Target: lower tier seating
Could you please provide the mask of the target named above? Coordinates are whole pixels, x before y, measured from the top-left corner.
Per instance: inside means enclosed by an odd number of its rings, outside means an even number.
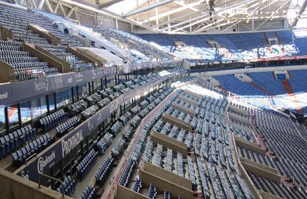
[[[67,178],[66,176],[63,182],[56,190],[58,192],[62,193],[62,190],[64,190],[64,194],[68,196],[72,196],[72,195],[76,189],[76,181],[74,178],[73,180],[71,176],[68,176]]]
[[[77,166],[76,169],[77,169],[77,173],[78,179],[83,180],[95,163],[96,163],[97,159],[98,153],[96,152],[92,149],[82,160]]]
[[[96,199],[96,197],[97,189],[91,186],[88,186],[84,191],[81,196],[81,199]]]

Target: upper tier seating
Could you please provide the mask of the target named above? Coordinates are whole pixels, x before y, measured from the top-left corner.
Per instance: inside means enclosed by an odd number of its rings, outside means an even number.
[[[275,79],[273,72],[268,72],[246,73],[247,77],[248,76],[252,79],[253,83],[256,87],[251,84],[247,82],[243,82],[239,80],[233,75],[226,75],[214,76],[214,78],[220,82],[220,87],[237,95],[244,96],[248,97],[257,102],[260,106],[264,107],[268,104],[284,107],[288,109],[293,110],[297,109],[297,107],[301,107],[305,113],[307,110],[307,104],[304,93],[306,93],[307,91],[306,87],[304,83],[307,76],[307,70],[292,70],[288,72],[290,77],[288,81],[298,102],[297,104],[292,102],[294,101],[289,96],[288,90],[284,88],[282,80]],[[263,96],[269,96],[267,95],[274,96],[274,98],[269,98],[263,99]]]
[[[40,44],[48,44],[45,38],[42,38],[28,29],[28,25],[31,24],[38,25],[42,27],[51,32],[60,38],[61,38],[61,44],[69,45],[74,46],[84,46],[80,42],[69,35],[62,32],[56,27],[53,26],[52,21],[48,20],[48,18],[39,16],[31,11],[14,8],[0,5],[0,24],[6,28],[12,30],[15,40],[23,41],[31,43]]]
[[[90,27],[96,32],[101,33],[103,37],[104,37],[109,40],[114,39],[115,39],[119,40],[122,44],[127,45],[129,49],[133,49],[138,51],[142,53],[148,57],[149,58],[153,54],[162,59],[169,59],[171,56],[162,51],[161,51],[156,48],[152,46],[146,41],[141,39],[142,38],[137,37],[132,34],[120,30],[108,29],[104,28],[95,26],[88,26]],[[143,61],[148,61],[146,60],[145,60]]]
[[[266,41],[266,38],[263,33],[233,34],[187,35],[152,34],[138,34],[138,36],[148,41],[156,43],[163,47],[163,49],[170,52],[183,59],[209,61],[245,60],[252,59],[283,56],[307,55],[306,40],[306,36],[302,37],[295,36],[295,32],[289,31],[280,31],[275,33],[271,32],[267,32],[267,37],[278,37],[280,42],[279,45],[274,45],[270,46]],[[183,42],[185,46],[176,46],[175,42]],[[212,41],[216,42],[219,44],[217,45],[212,44]]]
[[[47,65],[49,64],[45,62],[41,62],[37,57],[34,57],[30,56],[29,52],[21,50],[22,44],[21,42],[15,41],[1,41],[0,39],[0,60],[4,61],[5,62],[14,67],[13,74],[8,74],[10,75],[14,75],[14,77],[18,80],[23,80],[44,77],[50,75],[58,74],[58,70],[56,68],[52,68]]]
[[[53,138],[47,133],[36,139],[30,142],[19,150],[15,151],[17,152],[12,153],[13,162],[14,166],[18,167],[25,163],[43,150],[47,148],[49,146],[54,142],[54,138]]]
[[[50,75],[57,74],[58,70],[55,68],[50,68],[46,62],[40,62],[38,58],[30,56],[28,52],[21,50],[22,42],[32,43],[45,49],[62,59],[70,63],[72,67],[71,70],[74,71],[88,70],[94,68],[93,63],[85,63],[85,61],[79,59],[75,56],[66,51],[67,46],[62,46],[60,45],[83,46],[80,42],[69,35],[60,31],[58,28],[53,26],[52,21],[45,17],[39,16],[33,12],[4,6],[0,6],[0,25],[13,32],[13,39],[17,42],[0,41],[0,59],[15,67],[14,68],[14,77],[18,80],[23,80],[44,77]],[[61,44],[56,46],[48,43],[46,39],[41,37],[37,34],[30,30],[28,26],[32,24],[40,26],[60,38]]]
[[[25,143],[30,140],[36,137],[37,131],[36,129],[32,128],[31,124],[16,130],[9,134],[2,137],[0,137],[0,158],[3,158],[8,154],[16,149],[20,147]]]

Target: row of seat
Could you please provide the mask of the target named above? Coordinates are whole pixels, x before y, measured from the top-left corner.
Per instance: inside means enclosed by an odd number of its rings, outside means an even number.
[[[96,197],[97,189],[91,186],[87,186],[83,192],[81,196],[81,199],[96,199]]]
[[[244,198],[243,196],[241,196],[239,189],[239,187],[236,182],[234,178],[232,176],[229,169],[226,169],[225,172],[228,180],[232,188],[235,198],[241,199]],[[247,194],[247,197],[245,197],[247,199],[251,197],[249,195],[247,191],[248,196]],[[245,192],[242,189],[243,193]]]
[[[305,190],[300,190],[295,187],[291,187],[289,188],[287,187],[283,184],[262,176],[255,174],[251,172],[248,172],[251,179],[255,185],[257,189],[259,189],[272,194],[279,197],[284,198],[290,198],[297,199],[306,198],[307,194],[306,194]]]
[[[37,131],[36,129],[32,128],[32,126],[31,125],[27,125],[10,133],[9,134],[2,137],[0,137],[0,159],[5,157],[6,155],[19,148],[25,143],[32,139],[36,137]]]
[[[212,167],[211,163],[207,162],[207,169],[210,179],[212,186],[213,191],[216,199],[222,199],[220,192],[220,188],[219,188],[216,176],[212,168]]]
[[[94,165],[97,161],[98,153],[92,149],[81,161],[77,166],[76,169],[77,169],[77,173],[78,179],[83,180],[86,176],[90,170]]]
[[[57,136],[60,137],[61,137],[68,133],[72,128],[76,127],[80,123],[80,119],[76,116],[74,116],[63,123],[56,127]]]
[[[197,133],[194,139],[194,151],[196,155],[200,155],[201,151],[200,152],[201,146],[201,134]]]
[[[104,98],[98,102],[97,103],[97,104],[100,109],[104,107],[110,103],[112,101],[108,98]]]
[[[60,110],[55,112],[40,119],[39,121],[42,128],[43,132],[47,132],[53,128],[57,126],[67,120],[68,116],[66,112],[65,113],[63,109]]]
[[[128,146],[128,144],[122,136],[115,144],[111,151],[111,154],[112,158],[116,159],[116,160],[120,158],[123,153]]]
[[[195,173],[194,166],[194,164],[191,157],[187,156],[187,160],[188,172],[189,178],[192,183],[192,190],[197,190],[197,185]]]
[[[132,118],[132,114],[128,111],[126,112],[122,115],[121,116],[119,119],[119,121],[120,121],[124,124],[122,125],[126,125],[126,123]]]
[[[142,160],[148,162],[152,163],[150,162],[152,162],[152,158],[153,154],[154,146],[153,142],[150,139],[146,144],[144,154],[143,152]]]
[[[147,195],[149,199],[156,199],[158,194],[157,189],[157,188],[150,183],[149,186],[148,190],[148,194]]]
[[[186,137],[185,142],[185,143],[187,146],[187,148],[189,152],[193,150],[192,145],[194,138],[193,140],[194,136],[192,132],[189,132]]]
[[[136,177],[135,181],[132,186],[132,190],[138,193],[140,193],[142,188],[143,188],[142,182],[137,178]]]
[[[154,160],[153,162],[155,165],[163,168],[163,163],[164,165],[163,160],[164,156],[163,151],[163,146],[161,144],[157,144],[156,150],[154,154]]]
[[[184,162],[184,161],[182,153],[178,152],[177,153],[177,174],[182,177],[186,176],[185,175]]]
[[[169,149],[168,147],[167,151],[166,160],[165,169],[171,172],[174,170],[173,160],[174,156],[173,158],[173,153],[172,149]]]
[[[30,159],[40,152],[45,149],[49,146],[54,142],[54,138],[52,137],[47,133],[36,139],[30,142],[19,150],[15,151],[17,152],[12,153],[13,162],[14,166],[18,167],[25,163]]]
[[[104,185],[111,172],[113,168],[114,159],[109,157],[108,156],[104,162],[103,162],[101,166],[97,171],[95,174],[96,184],[98,184],[101,188]]]
[[[223,190],[224,196],[227,199],[231,199],[232,197],[229,189],[225,180],[222,172],[219,166],[214,167],[216,168],[216,172],[219,179],[219,182],[220,180],[222,186],[221,186]]]
[[[72,104],[67,107],[67,111],[69,115],[70,117],[71,115],[71,117],[76,115],[80,113],[85,110],[88,106],[87,102],[86,102],[82,99],[83,100],[79,100],[79,101]]]
[[[69,196],[73,196],[72,195],[76,189],[76,180],[71,177],[72,176],[66,176],[62,184],[56,189],[56,191],[62,193],[62,189],[63,190],[65,195]]]
[[[97,93],[95,93],[91,95],[84,98],[84,101],[87,102],[88,106],[89,107],[94,105],[101,100],[101,96]]]
[[[113,136],[114,137],[119,134],[123,127],[124,126],[122,122],[118,121],[117,120],[111,128],[110,127],[110,132]]]
[[[204,198],[206,199],[210,199],[211,194],[210,191],[208,184],[208,182],[207,178],[206,173],[203,166],[202,161],[200,157],[201,156],[197,156],[196,160],[197,166],[198,174],[200,181],[202,192],[204,194]]]
[[[124,171],[119,181],[119,184],[125,187],[127,187],[127,186],[132,175],[132,172],[136,164],[135,165],[135,161],[134,161],[130,158],[127,163],[125,167]]]
[[[113,135],[107,132],[97,143],[96,146],[98,150],[99,155],[103,155],[105,154],[105,150],[111,145],[113,139]]]
[[[94,115],[99,109],[100,108],[96,105],[93,105],[83,111],[81,113],[81,120],[83,120],[83,121]]]

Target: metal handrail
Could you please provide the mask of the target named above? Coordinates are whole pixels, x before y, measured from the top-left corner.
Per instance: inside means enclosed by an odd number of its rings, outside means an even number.
[[[55,181],[60,182],[60,186],[62,194],[62,198],[64,198],[65,195],[64,188],[62,185],[63,183],[64,182],[58,179],[47,175],[42,173],[38,173],[38,187],[40,190],[41,186],[41,177],[45,177]]]

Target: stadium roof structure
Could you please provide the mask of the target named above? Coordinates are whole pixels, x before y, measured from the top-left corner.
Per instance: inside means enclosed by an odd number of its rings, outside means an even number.
[[[254,31],[272,29],[290,29],[296,26],[298,18],[305,10],[307,0],[217,0],[126,0],[128,1],[117,3],[108,7],[107,10],[120,14],[124,18],[130,19],[145,29],[149,29],[155,32],[178,33],[198,34],[201,33],[218,33],[244,31]]]
[[[90,11],[110,16],[129,23],[135,28],[131,30],[140,33],[145,32],[191,34],[216,33],[243,32],[250,32],[293,29],[302,27],[307,28],[306,18],[307,14],[306,9],[307,0],[30,0],[32,1],[19,0],[19,4],[25,4],[25,2],[34,2],[39,1],[32,7],[42,8],[45,4],[49,12],[62,15],[69,18],[74,10],[81,8]],[[66,12],[64,6],[69,8]],[[61,10],[61,14],[56,12]],[[9,0],[13,2],[18,0]]]

